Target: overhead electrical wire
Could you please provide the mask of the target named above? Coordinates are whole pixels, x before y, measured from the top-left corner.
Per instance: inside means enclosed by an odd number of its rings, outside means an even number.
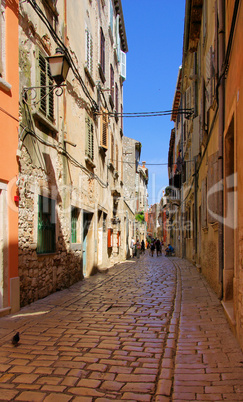
[[[80,83],[85,94],[91,103],[92,107],[93,107],[94,111],[98,111],[98,106],[96,102],[92,97],[89,92],[76,66],[73,61],[68,49],[63,42],[58,36],[46,17],[45,16],[39,6],[36,4],[35,0],[27,0],[27,1],[32,7],[45,25],[48,29],[53,39],[57,45],[59,47],[63,50],[69,62],[74,75],[76,78]]]

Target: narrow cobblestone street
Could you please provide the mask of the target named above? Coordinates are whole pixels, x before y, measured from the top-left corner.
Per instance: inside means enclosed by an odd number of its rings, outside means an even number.
[[[53,401],[64,402],[68,401],[83,402],[120,400],[135,401],[243,401],[243,355],[228,325],[219,300],[193,265],[186,261],[176,258],[152,257],[147,254],[136,261],[129,261],[115,266],[104,273],[88,278],[66,290],[52,295],[20,310],[17,314],[1,318],[0,323],[1,346],[0,351],[0,401]],[[12,335],[20,331],[20,344],[15,348],[11,343]]]

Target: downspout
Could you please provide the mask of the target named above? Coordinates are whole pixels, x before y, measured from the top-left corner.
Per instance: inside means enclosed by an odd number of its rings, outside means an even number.
[[[224,74],[222,74],[224,68],[225,52],[225,0],[218,0],[218,9],[219,27],[218,31],[219,47],[219,73],[218,94],[219,116],[218,146],[219,151],[218,156],[218,174],[219,192],[218,215],[223,218],[218,223],[218,251],[219,271],[219,275],[220,293],[219,297],[222,298],[223,292],[223,280],[224,258],[224,243],[223,228],[224,206],[224,191],[223,187],[224,185],[223,180],[224,176],[223,171],[223,157],[224,131],[225,109],[225,79]]]

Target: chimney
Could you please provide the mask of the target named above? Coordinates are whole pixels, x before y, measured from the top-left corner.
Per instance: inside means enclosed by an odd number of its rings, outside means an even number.
[[[144,160],[142,163],[142,167],[145,168],[146,162]]]

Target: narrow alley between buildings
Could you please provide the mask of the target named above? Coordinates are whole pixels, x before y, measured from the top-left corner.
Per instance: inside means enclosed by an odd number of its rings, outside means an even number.
[[[86,279],[63,291],[58,292],[21,309],[18,313],[0,318],[0,401],[79,401],[84,402],[121,400],[134,401],[243,401],[243,355],[225,317],[220,302],[207,284],[203,277],[190,262],[173,257],[168,259],[165,255],[152,257],[147,254],[140,258],[118,264],[107,271]],[[18,347],[12,346],[11,339],[18,330],[20,334],[20,341]]]

